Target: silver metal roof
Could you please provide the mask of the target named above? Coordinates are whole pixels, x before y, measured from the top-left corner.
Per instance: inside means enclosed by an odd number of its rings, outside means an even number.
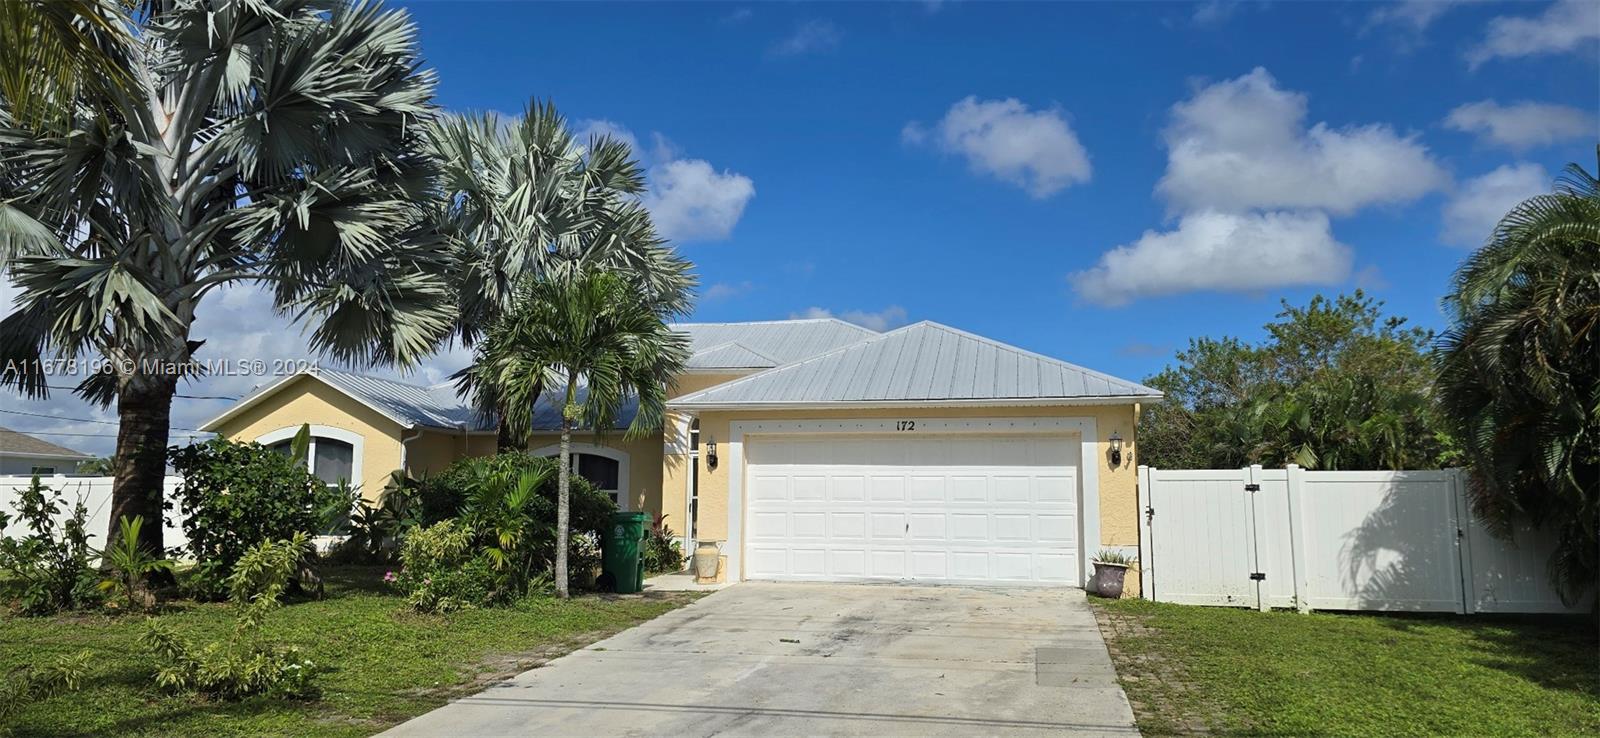
[[[735,343],[770,360],[769,366],[788,364],[878,335],[875,331],[833,318],[727,323],[679,323],[671,326],[673,330],[689,334],[692,354]],[[723,364],[728,368],[741,368],[750,366],[742,364]],[[717,368],[710,366],[700,366],[694,368]]]
[[[489,430],[495,426],[482,417],[457,395],[454,384],[449,382],[424,386],[337,370],[319,369],[313,375],[354,396],[405,426],[417,425],[447,429]]]
[[[931,401],[1039,401],[1161,398],[1160,391],[933,322],[920,322],[795,363],[771,369],[678,398],[668,404],[682,408],[765,405]]]
[[[778,365],[777,361],[738,342],[728,342],[697,351],[689,357],[686,366],[690,369],[721,369],[770,368]]]

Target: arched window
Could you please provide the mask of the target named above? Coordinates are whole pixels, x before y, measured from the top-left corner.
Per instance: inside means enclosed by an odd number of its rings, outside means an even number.
[[[623,510],[630,509],[629,501],[623,493],[628,487],[628,457],[626,453],[615,449],[586,443],[572,443],[570,454],[573,473],[584,478],[605,494]],[[559,446],[552,445],[537,449],[531,453],[548,458],[559,458]]]
[[[354,461],[354,446],[350,443],[330,438],[312,436],[308,457],[311,472],[326,484],[335,485],[344,482],[353,484],[352,473]],[[293,440],[276,442],[268,447],[273,451],[286,455],[291,452]]]

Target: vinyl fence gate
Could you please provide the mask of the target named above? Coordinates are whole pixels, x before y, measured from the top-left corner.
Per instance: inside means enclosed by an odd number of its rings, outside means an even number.
[[[1511,541],[1499,539],[1471,515],[1466,501],[1463,470],[1318,472],[1291,465],[1283,469],[1167,470],[1139,466],[1139,504],[1144,515],[1140,547],[1141,588],[1147,599],[1184,604],[1300,609],[1525,613],[1587,612],[1588,603],[1564,604],[1550,583],[1546,568],[1554,537],[1527,528],[1517,529]]]

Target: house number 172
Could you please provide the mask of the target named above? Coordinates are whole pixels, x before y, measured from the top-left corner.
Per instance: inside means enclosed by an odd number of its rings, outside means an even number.
[[[896,431],[915,431],[915,421],[911,420],[896,421]]]

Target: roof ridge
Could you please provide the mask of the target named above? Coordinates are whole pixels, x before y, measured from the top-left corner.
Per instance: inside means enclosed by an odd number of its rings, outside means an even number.
[[[736,340],[725,341],[725,342],[713,345],[692,353],[691,356],[696,356],[729,347],[737,347],[753,354],[765,360],[773,362],[775,366],[778,364],[777,360],[771,356],[746,344]]]
[[[446,382],[429,385],[420,385],[396,379],[342,369],[316,367],[305,372],[314,376],[324,373],[340,374],[369,380],[389,383],[415,389],[428,390]]]
[[[740,321],[683,321],[671,323],[668,327],[685,326],[714,326],[749,325],[788,323],[831,322],[846,326],[867,333],[881,335],[881,332],[835,317],[777,319]]]
[[[904,326],[880,333],[874,331],[867,337],[800,360],[766,369],[676,398],[673,402],[683,402],[714,389],[720,389],[739,385],[749,381],[788,369],[805,365],[854,348],[882,340],[929,321],[923,321],[918,323]]]
[[[948,332],[978,340],[1015,354],[1060,364],[1114,383],[1125,384],[1153,391],[1158,391],[1141,383],[1120,378],[1070,362],[1009,344],[998,340],[930,320],[924,320],[915,325],[925,324]]]

